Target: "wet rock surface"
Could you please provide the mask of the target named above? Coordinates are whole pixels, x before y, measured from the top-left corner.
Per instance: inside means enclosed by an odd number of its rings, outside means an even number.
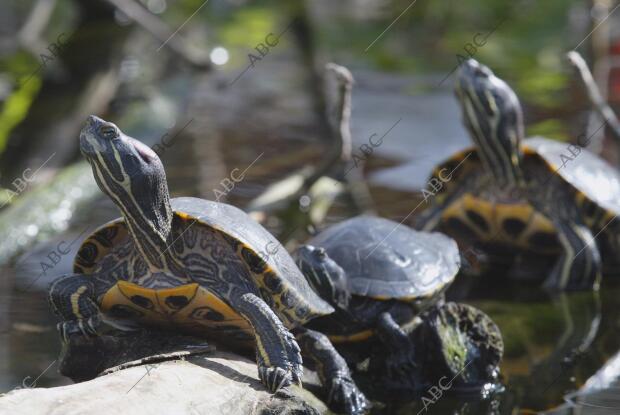
[[[181,359],[196,355],[205,355],[213,352],[217,349],[203,339],[155,330],[136,330],[131,332],[113,331],[104,335],[90,339],[80,336],[72,336],[69,342],[62,345],[59,369],[60,373],[76,382],[91,380],[100,375],[109,373],[128,367],[156,363],[168,360]]]
[[[424,379],[439,379],[445,376],[457,387],[475,389],[487,383],[496,381],[498,373],[498,368],[503,352],[504,347],[502,337],[498,327],[488,316],[481,311],[471,306],[464,304],[449,302],[429,311],[426,316],[418,334],[418,350],[429,357],[429,361],[424,362],[425,369]]]
[[[504,349],[501,333],[489,316],[474,307],[465,304],[449,302],[434,307],[419,316],[411,327],[405,328],[414,346],[413,357],[416,365],[406,373],[390,375],[390,359],[396,358],[386,353],[380,341],[374,341],[370,345],[356,348],[357,350],[366,349],[367,353],[365,357],[360,354],[350,354],[342,350],[349,361],[356,361],[351,367],[355,370],[356,380],[362,389],[371,399],[386,402],[409,402],[423,398],[431,386],[440,388],[437,383],[441,381],[442,393],[463,396],[477,396],[484,397],[495,391],[500,391],[502,387],[498,380],[499,366]]]
[[[258,379],[256,366],[254,362],[234,354],[225,352],[213,352],[206,355],[189,356],[184,360],[169,360],[161,362],[143,363],[117,370],[88,381],[63,387],[15,390],[0,398],[0,414],[97,414],[120,413],[143,414],[214,414],[231,415],[242,414],[271,415],[317,415],[327,413],[325,405],[305,389],[293,386],[274,395],[267,392]]]

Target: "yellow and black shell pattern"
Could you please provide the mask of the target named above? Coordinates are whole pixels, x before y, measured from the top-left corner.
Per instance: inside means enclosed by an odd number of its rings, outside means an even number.
[[[239,256],[248,264],[262,297],[283,318],[283,322],[290,327],[301,325],[313,318],[333,313],[333,308],[314,293],[288,253],[270,233],[240,210],[232,206],[195,198],[185,197],[170,200],[174,214],[180,221],[189,221],[195,227],[205,226],[222,234],[227,241],[234,242]],[[103,295],[100,306],[104,312],[121,311],[128,317],[164,326],[168,325],[193,331],[203,326],[219,331],[253,333],[250,325],[222,299],[210,292],[207,288],[194,283],[167,288],[153,288],[143,287],[132,282],[120,280]],[[88,275],[95,271],[99,263],[114,247],[127,241],[130,236],[123,219],[119,218],[100,227],[85,239],[78,251],[74,263],[74,272]],[[259,251],[266,246],[270,247],[269,256],[259,255]],[[183,239],[179,238],[176,243],[182,243]]]
[[[604,229],[607,223],[620,213],[620,173],[606,162],[584,148],[541,137],[532,137],[523,141],[522,145],[524,173],[526,180],[535,183],[541,181],[528,179],[528,168],[534,165],[543,167],[548,173],[549,177],[558,177],[570,188],[583,215],[582,219],[587,226],[596,230]],[[442,222],[450,226],[451,221],[460,224],[467,223],[470,231],[474,231],[481,240],[505,241],[520,247],[528,249],[534,248],[541,253],[556,251],[555,228],[551,220],[524,199],[520,198],[516,200],[498,198],[479,190],[478,193],[465,191],[460,197],[449,204],[442,213]],[[434,169],[430,178],[442,178],[442,186],[430,201],[435,204],[442,204],[445,198],[459,187],[468,185],[467,180],[479,173],[482,167],[476,148],[470,147],[453,155]],[[546,190],[542,188],[529,190],[545,194]]]
[[[155,289],[144,287],[128,281],[120,280],[102,295],[100,307],[103,312],[113,316],[131,319],[150,325],[191,333],[202,334],[206,333],[225,334],[224,338],[250,342],[253,338],[253,330],[249,323],[230,307],[211,292],[195,283],[180,285],[176,287]],[[126,243],[130,236],[124,220],[119,218],[100,227],[84,240],[74,260],[74,272],[86,275],[92,274],[98,266],[100,261],[116,246]]]

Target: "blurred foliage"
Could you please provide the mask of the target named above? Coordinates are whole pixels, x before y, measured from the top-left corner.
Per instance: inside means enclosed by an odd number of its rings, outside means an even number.
[[[383,71],[415,74],[430,73],[443,77],[458,64],[457,55],[464,57],[472,56],[488,65],[514,87],[525,104],[554,112],[566,105],[568,81],[572,75],[563,59],[564,53],[580,42],[583,30],[574,30],[575,15],[587,16],[588,1],[580,0],[549,0],[543,1],[523,0],[510,3],[496,0],[440,1],[417,0],[412,6],[411,0],[388,0],[375,3],[363,3],[365,8],[354,10],[356,3],[350,0],[333,5],[326,1],[305,2],[320,50],[326,50],[344,64],[370,66]],[[258,54],[254,49],[270,33],[278,33],[289,23],[293,6],[279,0],[263,0],[239,2],[227,1],[205,4],[204,0],[167,0],[167,7],[161,16],[172,28],[184,26],[179,36],[185,36],[194,28],[208,36],[198,38],[201,47],[223,46],[230,51],[230,64],[242,66],[248,63],[248,53]],[[57,33],[75,21],[75,11],[71,0],[60,0],[47,34]],[[549,122],[532,128],[554,137],[566,137],[561,124]],[[21,52],[8,60],[15,64],[32,66]],[[22,73],[24,68],[7,68],[6,61],[0,59],[0,68],[13,74]],[[0,135],[0,148],[6,134],[15,124],[7,124]],[[23,14],[29,9],[20,5]],[[442,86],[449,87],[450,81]]]
[[[29,80],[29,76],[23,77],[21,86],[12,93],[5,102],[0,113],[0,153],[5,148],[9,134],[12,130],[26,115],[41,85],[41,79],[33,75]]]
[[[439,74],[442,78],[458,65],[459,58],[473,57],[489,66],[515,88],[523,103],[548,112],[563,110],[568,100],[568,82],[573,75],[563,57],[566,51],[576,46],[585,34],[574,28],[576,15],[588,16],[588,3],[582,0],[517,1],[512,4],[495,0],[445,1],[418,1],[400,17],[410,4],[410,0],[387,1],[377,16],[368,16],[364,22],[354,20],[343,11],[338,15],[336,24],[321,24],[319,38],[322,44],[339,56],[347,56],[383,71]],[[566,132],[559,121],[534,126],[533,131],[542,132],[553,137],[566,138]],[[363,51],[376,40],[367,52]],[[449,81],[442,86],[449,87]]]
[[[568,132],[566,128],[566,124],[561,120],[557,119],[548,119],[528,126],[526,137],[534,136],[538,135],[562,141],[568,141],[570,138]]]
[[[0,153],[4,150],[11,132],[26,116],[42,85],[44,73],[56,58],[50,50],[42,49],[36,56],[20,47],[12,54],[0,56],[0,72],[5,73],[12,82],[12,90],[0,107]],[[77,19],[76,6],[72,0],[58,0],[51,16],[50,21],[42,35],[44,42],[54,43],[61,33],[70,32]],[[29,2],[14,2],[13,11],[20,19],[25,20],[33,5]]]
[[[219,40],[230,48],[248,49],[248,52],[261,57],[254,49],[258,43],[265,43],[265,37],[273,32],[275,36],[284,29],[276,26],[278,23],[272,11],[266,8],[256,7],[250,7],[239,10],[239,12],[234,14],[233,18],[223,24],[218,33]],[[241,57],[246,63],[247,55],[234,55]],[[285,27],[285,23],[280,24]]]
[[[211,37],[209,46],[213,47],[221,45],[230,51],[239,51],[239,53],[230,53],[231,64],[243,65],[248,63],[247,54],[251,53],[260,58],[260,54],[254,49],[259,43],[265,43],[265,37],[271,33],[278,35],[286,26],[289,22],[284,20],[289,18],[279,11],[283,8],[282,2],[272,1],[255,1],[236,6],[231,2],[227,2],[216,5],[211,5],[208,12],[200,13],[195,16],[196,20],[202,20],[208,29]],[[182,0],[177,11],[180,23],[194,12],[203,4],[205,0]]]
[[[0,60],[0,71],[9,75],[9,78],[13,80],[15,89],[12,90],[0,109],[0,153],[5,147],[9,134],[12,130],[26,115],[41,86],[41,75],[39,69],[41,64],[36,58],[30,54],[23,51],[19,51],[10,57]]]
[[[11,194],[9,190],[10,189],[1,188],[0,186],[0,210],[1,210],[6,206],[8,206],[11,202],[12,201]]]

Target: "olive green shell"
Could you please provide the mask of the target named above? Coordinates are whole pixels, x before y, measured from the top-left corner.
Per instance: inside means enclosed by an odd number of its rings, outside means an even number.
[[[306,306],[310,311],[308,319],[332,313],[334,309],[316,294],[311,288],[289,254],[273,235],[259,224],[251,219],[245,212],[231,205],[190,197],[183,197],[170,200],[174,214],[195,220],[198,224],[202,224],[219,231],[251,249],[255,255],[261,257],[272,270],[285,289],[297,293],[296,297],[303,301],[292,307]],[[127,229],[122,218],[118,218],[96,229],[83,243],[79,249],[74,262],[74,272],[87,274],[93,271],[98,262],[108,253],[116,243],[127,238]],[[106,246],[101,246],[100,241],[113,241]],[[97,241],[98,249],[93,242]],[[268,255],[260,254],[268,251]]]
[[[460,255],[456,242],[444,234],[416,231],[403,224],[377,217],[362,216],[347,220],[328,228],[310,240],[307,244],[324,248],[329,256],[345,270],[352,294],[379,299],[392,299],[413,300],[432,297],[443,292],[454,279],[460,267]]]

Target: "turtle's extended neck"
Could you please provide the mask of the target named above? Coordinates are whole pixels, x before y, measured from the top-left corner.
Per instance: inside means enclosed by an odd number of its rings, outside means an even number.
[[[122,133],[116,125],[95,116],[90,116],[80,134],[80,150],[91,165],[95,179],[99,187],[119,208],[136,246],[151,272],[155,273],[178,270],[179,261],[174,252],[172,226],[173,215],[164,167],[156,153],[142,143]]]
[[[455,91],[461,105],[464,122],[478,151],[481,160],[487,173],[501,186],[519,186],[523,184],[523,175],[521,167],[522,159],[521,143],[524,136],[524,124],[521,106],[515,93],[504,81],[496,77],[488,68],[471,59],[461,65],[458,76]]]
[[[173,245],[175,241],[172,231],[172,219],[173,215],[167,188],[164,183],[165,189],[161,189],[156,197],[151,211],[136,211],[133,204],[126,205],[118,204],[131,235],[137,247],[151,272],[160,272],[175,269],[179,261],[175,254]]]
[[[495,131],[482,131],[478,125],[472,126],[468,126],[469,131],[483,165],[485,171],[500,187],[505,186],[512,186],[519,187],[524,183],[522,168],[522,152],[520,145],[522,137],[518,137],[515,131],[515,136],[507,139],[497,139],[495,135],[503,132]],[[507,142],[515,143],[507,146]]]

